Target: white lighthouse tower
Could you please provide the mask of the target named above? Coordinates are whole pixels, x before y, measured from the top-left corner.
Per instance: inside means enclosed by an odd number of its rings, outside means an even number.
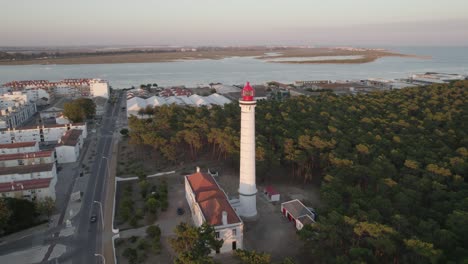
[[[255,112],[256,102],[254,99],[254,91],[248,82],[242,90],[242,98],[239,102],[241,109],[241,127],[240,150],[240,172],[239,197],[240,205],[238,215],[248,218],[257,216],[256,201],[256,196],[257,192],[256,185],[255,150]]]

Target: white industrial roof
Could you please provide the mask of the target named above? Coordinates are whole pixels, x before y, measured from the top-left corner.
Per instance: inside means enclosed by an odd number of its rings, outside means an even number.
[[[158,106],[173,104],[179,105],[202,106],[218,105],[222,106],[223,105],[231,102],[230,100],[223,96],[215,93],[205,97],[201,96],[195,94],[188,97],[186,96],[175,96],[165,97],[153,96],[149,98],[145,99],[138,97],[133,97],[127,100],[127,115],[137,114],[139,109],[143,109],[149,106],[153,107]]]

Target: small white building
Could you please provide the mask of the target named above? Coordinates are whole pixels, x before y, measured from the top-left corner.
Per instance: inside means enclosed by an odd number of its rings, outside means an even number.
[[[58,107],[53,106],[39,112],[41,119],[55,118],[63,114],[63,108],[60,108]]]
[[[79,159],[80,150],[83,144],[82,130],[75,129],[71,129],[64,134],[59,142],[59,144],[56,148],[57,158],[58,163],[66,163],[75,162]]]
[[[315,223],[315,214],[301,202],[297,199],[281,203],[281,211],[284,216],[288,218],[289,221],[293,222],[297,230],[301,230],[305,224],[311,224]]]
[[[56,124],[69,124],[71,123],[70,120],[63,115],[59,115],[61,116],[57,116],[55,119]]]
[[[26,165],[44,164],[49,163],[53,163],[56,161],[55,156],[55,150],[47,150],[45,151],[30,152],[24,153],[4,154],[0,155],[0,167],[10,167]]]
[[[39,150],[39,146],[38,142],[34,141],[30,141],[32,142],[20,142],[12,143],[0,144],[0,154],[10,154],[25,153],[38,152]]]
[[[243,249],[243,222],[229,203],[227,196],[217,183],[213,177],[208,174],[202,173],[197,168],[197,172],[191,175],[185,176],[185,185],[186,199],[189,205],[193,221],[197,227],[206,222],[214,227],[216,234],[216,238],[225,240],[223,245],[218,253],[232,252],[237,249]]]
[[[280,193],[272,186],[266,186],[264,189],[264,193],[268,200],[272,202],[281,200],[280,199]]]
[[[92,97],[96,97],[101,96],[99,97],[109,98],[109,93],[110,95],[108,82],[100,79],[93,79],[89,81],[90,85],[90,96]]]
[[[0,197],[8,197],[23,198],[32,200],[41,199],[48,197],[55,199],[55,185],[57,181],[57,176],[55,163],[51,163],[47,164],[27,165],[20,166],[0,168]]]

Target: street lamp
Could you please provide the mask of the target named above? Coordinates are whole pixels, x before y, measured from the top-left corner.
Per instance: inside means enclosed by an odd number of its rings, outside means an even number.
[[[100,207],[101,217],[102,228],[104,229],[104,221],[103,210],[102,203],[98,201],[95,201],[93,202],[99,204]]]
[[[95,257],[101,257],[103,262],[103,264],[105,264],[105,257],[101,254],[99,254],[95,253],[95,255],[94,253]]]

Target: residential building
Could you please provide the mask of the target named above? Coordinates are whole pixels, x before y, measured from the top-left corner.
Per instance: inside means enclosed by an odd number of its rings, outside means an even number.
[[[110,95],[108,82],[100,79],[93,79],[89,81],[90,92],[90,96],[93,97],[100,97],[109,98],[109,93]]]
[[[87,138],[87,127],[86,123],[75,123],[71,124],[50,124],[38,126],[24,127],[20,129],[5,129],[0,131],[0,144],[4,144],[16,142],[36,141],[37,142],[56,142],[63,136],[65,132],[71,129],[79,129],[83,131],[83,138]]]
[[[12,143],[0,144],[0,154],[10,154],[25,153],[38,152],[39,150],[39,143],[35,141],[30,141],[32,142],[18,142]]]
[[[55,154],[55,150],[48,150],[44,151],[41,151],[21,153],[7,154],[0,154],[0,167],[10,167],[26,165],[45,164],[49,163],[53,163],[56,161]]]
[[[10,106],[9,108],[0,109],[0,129],[10,128],[15,128],[21,125],[32,117],[37,111],[36,105],[34,103],[30,103],[22,104],[18,103],[14,106]]]
[[[61,138],[57,147],[56,146],[57,159],[58,163],[68,163],[77,161],[80,153],[80,149],[82,148],[83,144],[83,136],[82,138],[83,131],[78,129],[72,129],[67,131]]]
[[[45,88],[41,88],[36,87],[32,88],[27,88],[23,91],[28,94],[29,99],[37,105],[40,106],[44,105],[48,105],[53,101],[54,97],[53,93],[49,92],[49,90]]]
[[[49,197],[55,199],[55,185],[57,181],[57,176],[55,163],[50,163],[46,164],[26,165],[21,166],[7,167],[0,168],[0,197],[10,197],[32,199],[30,200],[43,199]]]
[[[213,226],[216,233],[216,238],[225,240],[222,246],[218,253],[232,252],[234,250],[243,248],[243,230],[244,226],[242,221],[230,203],[226,195],[211,175],[203,173],[197,167],[197,172],[191,175],[185,176],[185,185],[186,199],[189,205],[193,221],[196,226],[200,226],[205,222]]]

